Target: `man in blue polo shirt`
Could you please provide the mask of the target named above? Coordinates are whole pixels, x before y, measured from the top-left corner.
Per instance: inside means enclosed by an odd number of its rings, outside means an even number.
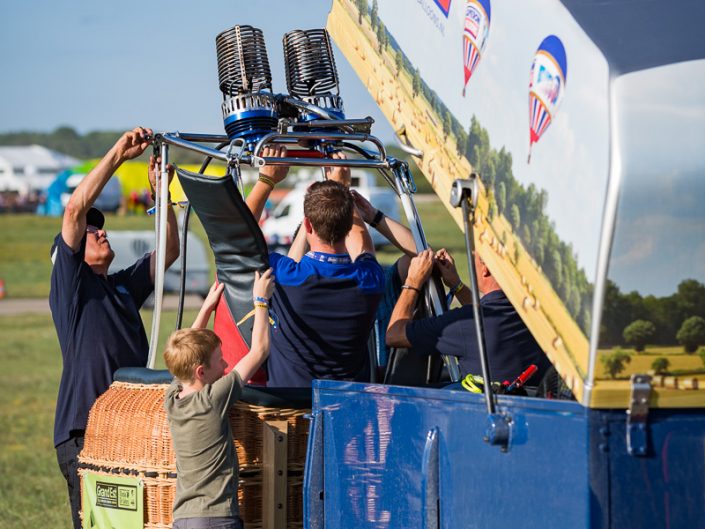
[[[371,368],[366,347],[384,287],[384,274],[374,255],[374,245],[365,225],[355,207],[353,198],[349,190],[350,172],[348,168],[338,167],[327,171],[328,180],[311,184],[304,199],[304,219],[288,255],[273,253],[269,257],[276,279],[276,288],[271,305],[278,321],[272,332],[271,353],[267,364],[268,376],[269,387],[310,387],[312,379],[323,378],[342,380],[369,381]],[[257,218],[261,201],[266,199],[273,186],[285,177],[286,169],[272,170],[259,180],[248,199],[248,204]],[[270,150],[269,156],[286,156],[285,147]],[[332,159],[345,159],[342,153],[334,153]]]
[[[425,250],[412,259],[400,296],[392,312],[386,336],[386,343],[391,346],[412,348],[415,353],[433,355],[453,355],[458,357],[462,373],[482,374],[473,317],[472,301],[469,291],[460,281],[452,259],[448,253],[441,249],[435,257],[432,250]],[[475,260],[479,290],[483,295],[480,301],[482,311],[490,373],[493,381],[513,380],[532,364],[536,364],[539,369],[531,383],[539,383],[551,364],[486,266],[476,253]],[[435,262],[440,269],[446,283],[455,286],[454,293],[463,306],[449,311],[437,317],[413,320],[413,312],[421,288],[430,276]]]
[[[83,446],[83,438],[89,411],[96,398],[108,388],[117,368],[146,366],[149,345],[138,309],[152,292],[156,265],[154,252],[145,255],[127,269],[108,275],[108,269],[114,256],[105,231],[103,214],[92,206],[107,182],[122,163],[141,155],[150,144],[151,129],[137,128],[124,134],[74,191],[64,212],[61,233],[56,236],[51,252],[53,264],[49,302],[63,358],[63,368],[57,401],[54,430],[54,440],[59,466],[67,482],[74,528],[80,529],[80,484],[78,474],[78,455]],[[170,266],[179,255],[177,223],[172,209],[168,208],[166,267]],[[150,183],[154,186],[155,160],[150,161]]]

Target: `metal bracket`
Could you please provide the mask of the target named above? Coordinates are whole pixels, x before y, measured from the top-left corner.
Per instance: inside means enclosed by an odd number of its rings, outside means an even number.
[[[631,375],[631,391],[630,406],[627,412],[627,420],[626,437],[628,453],[632,456],[643,456],[647,455],[648,449],[648,424],[649,402],[651,391],[651,382],[652,378],[650,375],[636,374]]]
[[[401,128],[394,132],[395,136],[400,148],[406,153],[419,158],[423,158],[424,154],[422,150],[415,148],[409,141],[405,126],[402,126]]]
[[[266,165],[265,160],[261,157],[253,155],[251,157],[251,166],[255,168],[260,168],[265,166]]]
[[[485,432],[484,441],[493,446],[499,446],[503,452],[507,452],[510,438],[510,431],[511,417],[507,415],[499,413],[492,413],[488,415],[488,421],[487,428]]]

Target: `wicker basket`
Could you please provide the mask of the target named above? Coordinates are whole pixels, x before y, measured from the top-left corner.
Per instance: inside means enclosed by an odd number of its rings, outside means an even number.
[[[176,481],[176,464],[166,414],[163,405],[167,385],[115,382],[95,403],[90,411],[83,449],[79,458],[81,466],[80,475],[88,471],[111,476],[138,477],[144,481],[145,529],[165,529],[171,527]],[[287,528],[297,529],[302,527],[303,513],[303,474],[308,434],[308,422],[304,417],[308,410],[268,408],[237,401],[230,410],[230,422],[239,463],[239,479],[238,498],[241,516],[249,529],[262,528],[263,471],[263,423],[267,420],[286,420],[288,433],[287,456],[288,481],[287,496]]]
[[[288,470],[293,471],[303,470],[306,454],[308,434],[308,421],[303,417],[307,411],[288,409],[277,409],[251,405],[243,402],[237,402],[230,408],[230,421],[237,453],[238,460],[241,471],[258,469],[262,468],[263,445],[262,422],[269,419],[277,419],[286,420],[288,424],[287,450],[288,454]]]

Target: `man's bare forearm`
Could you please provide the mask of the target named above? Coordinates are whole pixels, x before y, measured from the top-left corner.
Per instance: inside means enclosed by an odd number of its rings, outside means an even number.
[[[267,201],[272,190],[272,187],[265,183],[258,180],[254,185],[246,200],[246,204],[254,216],[255,220],[259,221]]]
[[[308,245],[306,237],[306,230],[302,222],[299,227],[293,242],[288,253],[288,257],[292,259],[297,262],[300,262],[303,257],[308,250]]]
[[[388,217],[384,216],[381,221],[377,224],[376,229],[396,247],[403,252],[411,257],[415,256],[417,252],[416,246],[410,229],[395,220]]]
[[[86,230],[86,214],[100,194],[108,181],[123,161],[120,157],[115,146],[114,146],[85,177],[73,192],[65,209],[62,224],[62,239],[75,251],[77,250]]]
[[[353,260],[363,253],[375,254],[374,244],[365,224],[356,208],[353,208],[353,225],[345,240],[346,249]]]
[[[393,310],[386,333],[385,340],[387,345],[394,347],[410,347],[411,345],[406,336],[406,328],[412,317],[418,294],[415,290],[409,289],[403,289]]]

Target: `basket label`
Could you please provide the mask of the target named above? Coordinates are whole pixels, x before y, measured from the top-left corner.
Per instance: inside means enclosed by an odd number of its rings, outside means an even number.
[[[129,510],[137,510],[137,487],[129,485],[117,485],[98,481],[95,488],[96,498],[96,505],[102,507]]]
[[[82,504],[84,529],[142,529],[144,525],[144,485],[142,480],[135,477],[113,476],[86,471],[81,471],[83,493]]]

